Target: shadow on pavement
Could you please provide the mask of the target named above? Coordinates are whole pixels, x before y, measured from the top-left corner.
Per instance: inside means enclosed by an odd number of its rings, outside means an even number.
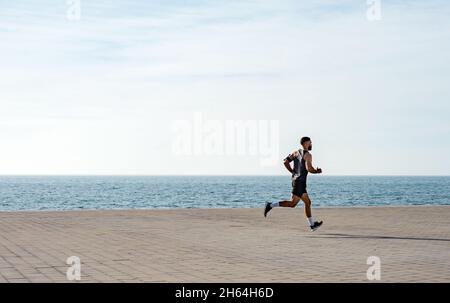
[[[430,241],[439,241],[450,242],[450,239],[436,238],[411,237],[407,237],[385,236],[363,235],[342,234],[338,233],[325,233],[327,234],[314,235],[309,237],[322,238],[341,238],[362,239],[383,239],[404,240],[409,240]]]

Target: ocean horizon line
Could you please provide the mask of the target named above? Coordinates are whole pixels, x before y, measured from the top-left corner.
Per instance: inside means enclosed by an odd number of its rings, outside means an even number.
[[[0,174],[0,177],[284,177],[289,176],[289,174]],[[359,174],[321,174],[321,176],[328,177],[450,177],[450,175],[442,174],[425,175],[413,174],[409,175],[405,174]]]

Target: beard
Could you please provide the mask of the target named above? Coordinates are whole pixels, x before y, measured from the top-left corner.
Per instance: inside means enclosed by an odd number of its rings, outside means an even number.
[[[309,146],[308,149],[308,151],[311,151],[312,150],[312,146]]]

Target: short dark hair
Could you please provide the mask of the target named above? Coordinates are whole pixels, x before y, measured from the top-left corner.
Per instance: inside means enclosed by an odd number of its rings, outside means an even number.
[[[302,137],[300,141],[300,142],[302,146],[305,142],[312,140],[308,137]]]

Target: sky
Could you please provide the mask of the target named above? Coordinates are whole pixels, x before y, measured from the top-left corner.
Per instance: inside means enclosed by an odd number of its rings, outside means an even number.
[[[311,136],[313,144],[313,164],[320,167],[326,175],[450,175],[450,1],[379,1],[379,18],[373,21],[366,13],[374,9],[373,3],[360,0],[194,1],[152,1],[80,0],[78,9],[76,0],[0,1],[0,175],[198,175],[287,175],[281,159],[298,147],[301,136]]]

